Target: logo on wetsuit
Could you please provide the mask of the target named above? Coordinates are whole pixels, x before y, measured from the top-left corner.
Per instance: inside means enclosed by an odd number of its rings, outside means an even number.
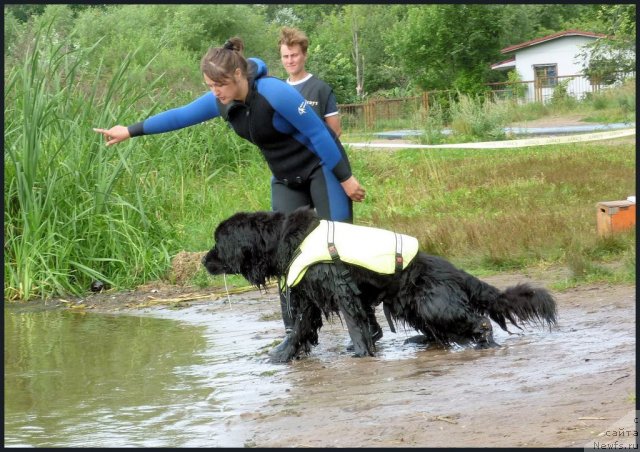
[[[303,101],[298,108],[298,112],[301,116],[302,115],[306,113],[306,107],[308,103],[305,99],[304,103]]]

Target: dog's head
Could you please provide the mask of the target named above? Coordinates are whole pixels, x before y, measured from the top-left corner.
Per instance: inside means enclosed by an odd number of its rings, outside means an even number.
[[[278,276],[276,261],[276,253],[280,232],[284,218],[284,214],[276,212],[241,212],[233,215],[219,224],[214,233],[215,246],[203,257],[202,262],[209,273],[213,275],[228,274],[236,274],[241,275],[251,283],[257,286],[264,286],[269,278]]]

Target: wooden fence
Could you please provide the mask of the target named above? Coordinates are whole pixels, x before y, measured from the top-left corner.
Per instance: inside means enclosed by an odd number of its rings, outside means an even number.
[[[424,117],[428,115],[430,107],[434,101],[441,101],[444,99],[447,104],[450,104],[451,98],[456,93],[453,91],[425,91],[419,96],[388,99],[371,99],[364,103],[352,104],[338,104],[344,128],[354,128],[372,129],[384,123],[392,125],[396,122],[398,127],[418,113]]]
[[[513,99],[522,104],[536,102],[546,103],[552,100],[555,95],[561,95],[565,94],[579,100],[587,98],[590,94],[614,87],[619,85],[629,78],[635,77],[635,72],[612,74],[605,79],[601,78],[597,79],[587,77],[583,75],[576,75],[549,77],[540,77],[535,80],[515,82],[488,83],[491,88],[490,95],[492,100],[505,99]]]
[[[363,103],[343,104],[338,105],[340,111],[343,128],[350,129],[370,130],[381,127],[406,128],[406,124],[419,115],[422,119],[426,118],[432,105],[436,102],[446,111],[451,104],[457,100],[458,93],[453,90],[424,91],[420,96],[389,99],[371,99]],[[582,100],[591,93],[598,92],[619,85],[626,79],[635,77],[635,72],[613,74],[606,80],[598,80],[590,79],[582,75],[558,76],[551,78],[539,78],[533,81],[490,83],[486,85],[491,89],[487,95],[493,101],[510,99],[522,104],[534,102],[546,103],[550,101],[554,95],[563,94]]]

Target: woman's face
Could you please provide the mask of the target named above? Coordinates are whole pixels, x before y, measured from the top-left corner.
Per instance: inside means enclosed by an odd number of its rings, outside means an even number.
[[[215,82],[209,78],[206,74],[203,74],[205,83],[220,102],[225,105],[234,100],[244,100],[241,95],[240,90],[240,86],[237,82],[235,73],[233,77],[220,82]]]

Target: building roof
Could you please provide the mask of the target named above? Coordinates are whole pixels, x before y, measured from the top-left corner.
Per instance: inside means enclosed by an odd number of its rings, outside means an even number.
[[[500,52],[504,54],[527,47],[529,47],[540,44],[545,42],[563,37],[572,36],[580,36],[596,38],[603,38],[607,36],[607,35],[599,33],[581,31],[579,30],[567,30],[549,35],[514,45],[504,48]]]
[[[515,57],[508,59],[495,63],[491,65],[491,69],[504,69],[511,68],[515,67],[515,61],[516,61]]]

